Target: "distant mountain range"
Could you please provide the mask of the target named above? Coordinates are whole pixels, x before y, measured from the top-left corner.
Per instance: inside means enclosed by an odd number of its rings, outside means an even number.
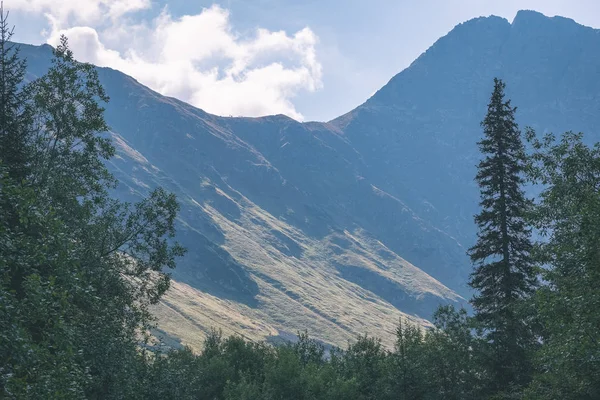
[[[498,17],[476,18],[457,26],[358,108],[330,122],[299,123],[283,115],[254,118],[229,118],[214,116],[175,99],[162,96],[116,70],[98,68],[101,80],[111,98],[105,113],[119,154],[108,165],[122,183],[114,195],[134,201],[159,184],[176,193],[182,206],[178,238],[190,251],[173,273],[176,283],[156,311],[161,335],[196,347],[210,326],[255,340],[293,337],[297,330],[306,330],[324,342],[340,345],[362,333],[376,334],[391,343],[393,329],[402,315],[425,325],[438,304],[465,304],[470,294],[466,285],[471,266],[464,252],[476,239],[472,215],[477,211],[478,191],[473,181],[478,155],[476,143],[481,135],[480,127],[495,75],[507,81],[507,94],[518,108],[517,117],[521,127],[529,125],[541,132],[584,131],[591,142],[597,140],[600,123],[600,32],[560,17],[549,18],[532,11],[520,11],[512,23]],[[22,55],[28,58],[30,78],[41,75],[49,66],[51,47],[22,45]]]

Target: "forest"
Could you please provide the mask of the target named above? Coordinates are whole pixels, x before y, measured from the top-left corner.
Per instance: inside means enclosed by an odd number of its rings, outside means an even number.
[[[65,37],[56,48],[49,72],[36,79],[26,79],[26,62],[10,39],[13,32],[3,11],[0,18],[0,399],[561,399],[600,399],[600,239],[600,144],[589,145],[581,132],[541,136],[528,127],[522,133],[515,120],[516,109],[504,95],[505,82],[495,78],[479,143],[481,158],[475,179],[481,189],[480,212],[473,219],[479,230],[476,244],[468,251],[474,266],[469,283],[475,294],[471,301],[473,313],[447,306],[437,309],[429,329],[398,320],[394,349],[385,348],[377,337],[360,336],[343,349],[329,349],[310,337],[310,325],[299,333],[299,341],[275,346],[211,332],[198,355],[189,349],[160,351],[151,346],[154,320],[149,310],[169,288],[170,271],[186,250],[174,240],[178,205],[175,196],[158,187],[139,203],[129,204],[111,198],[110,192],[118,183],[104,165],[115,153],[101,106],[109,100],[92,65],[76,61]]]

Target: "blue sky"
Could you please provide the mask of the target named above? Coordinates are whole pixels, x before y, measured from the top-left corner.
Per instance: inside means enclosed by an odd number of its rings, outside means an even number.
[[[16,40],[32,43],[55,42],[61,32],[68,34],[77,58],[122,70],[159,92],[174,96],[214,113],[225,115],[256,115],[284,113],[301,120],[329,120],[346,112],[360,104],[458,23],[478,16],[499,15],[511,21],[519,9],[533,9],[550,16],[559,15],[571,18],[584,25],[600,28],[600,2],[596,0],[422,0],[418,1],[398,0],[224,0],[220,2],[185,0],[60,0],[5,0],[5,8],[11,9],[12,22],[17,25]]]

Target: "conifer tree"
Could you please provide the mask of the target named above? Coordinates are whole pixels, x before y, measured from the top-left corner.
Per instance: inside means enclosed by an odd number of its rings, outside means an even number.
[[[533,336],[527,323],[521,317],[519,311],[522,301],[530,296],[535,288],[536,276],[530,254],[532,247],[530,231],[524,219],[530,203],[526,198],[522,188],[524,181],[523,174],[526,159],[520,132],[514,118],[516,108],[511,106],[510,100],[504,101],[504,83],[496,78],[486,117],[482,122],[484,137],[478,144],[484,158],[479,164],[476,178],[481,190],[481,212],[474,217],[479,230],[477,243],[468,251],[475,268],[469,283],[477,292],[472,301],[475,312],[475,320],[482,331],[489,346],[487,367],[492,391],[497,392],[511,387],[518,388],[526,383],[530,374],[527,349],[533,342]]]
[[[30,116],[23,87],[26,67],[26,61],[19,58],[19,48],[9,42],[13,34],[13,30],[8,23],[8,12],[4,12],[3,3],[0,3],[0,161],[6,166],[9,177],[19,181],[26,177],[28,156],[27,151],[27,131],[29,127],[28,118]]]

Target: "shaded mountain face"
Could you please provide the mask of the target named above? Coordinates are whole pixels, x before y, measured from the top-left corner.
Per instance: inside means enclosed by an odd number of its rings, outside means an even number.
[[[122,183],[115,195],[126,200],[137,200],[158,184],[176,193],[181,204],[178,238],[190,251],[172,275],[178,282],[156,311],[163,331],[190,344],[212,325],[254,339],[283,335],[306,329],[325,342],[343,345],[347,339],[366,332],[387,336],[402,315],[424,324],[438,304],[461,303],[470,295],[465,285],[471,268],[465,252],[476,237],[472,216],[477,211],[478,192],[473,180],[478,156],[476,143],[481,135],[479,124],[484,115],[494,76],[503,78],[517,111],[518,122],[545,131],[581,130],[593,136],[600,117],[600,33],[569,20],[520,11],[512,24],[498,17],[474,19],[456,27],[357,109],[328,123],[300,123],[281,115],[258,118],[228,118],[213,116],[180,101],[157,94],[118,71],[99,68],[100,79],[111,99],[105,112],[118,154],[108,165]],[[28,58],[30,77],[37,76],[47,69],[52,49],[22,45],[22,54]]]
[[[493,86],[493,77],[502,78],[507,84],[507,95],[518,108],[517,119],[522,128],[530,125],[540,133],[551,131],[559,133],[569,130],[585,132],[590,140],[596,140],[600,106],[600,31],[579,25],[571,20],[559,17],[549,18],[532,11],[520,11],[512,24],[500,17],[478,18],[459,25],[436,43],[360,107],[332,121],[361,152],[370,171],[369,178],[393,195],[401,198],[420,216],[454,237],[467,247],[474,241],[475,226],[472,221],[478,200],[478,190],[473,180],[478,159],[477,142],[482,134],[480,127]]]

